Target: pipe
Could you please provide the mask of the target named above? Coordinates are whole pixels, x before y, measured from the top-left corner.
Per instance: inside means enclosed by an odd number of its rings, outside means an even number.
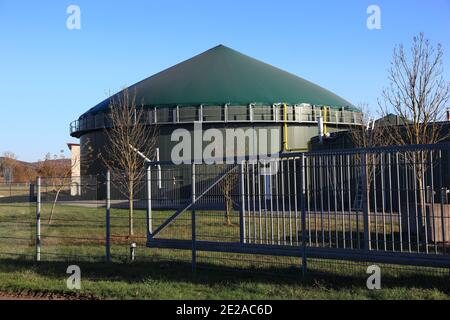
[[[319,142],[321,143],[323,142],[324,132],[324,120],[322,116],[321,115],[318,119],[318,128]]]
[[[129,144],[129,147],[141,157],[146,162],[153,162],[148,158],[141,152],[136,148],[133,145]]]
[[[283,105],[283,119],[284,123],[283,138],[283,150],[286,151],[288,150],[288,133],[287,116],[287,107],[285,103]]]
[[[152,161],[136,148],[133,145],[129,144],[130,148],[134,151],[147,163],[151,163]],[[161,166],[159,163],[157,166],[158,171],[157,172],[157,178],[158,188],[161,189],[162,187],[161,167]],[[159,148],[156,148],[156,161],[158,162],[160,161],[159,154]]]

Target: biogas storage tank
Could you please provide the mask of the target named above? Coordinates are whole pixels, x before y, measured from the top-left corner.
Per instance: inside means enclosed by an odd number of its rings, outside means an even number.
[[[213,128],[225,133],[226,129],[251,129],[257,137],[266,139],[268,149],[272,152],[304,151],[308,149],[311,138],[318,135],[318,122],[321,117],[327,132],[341,131],[361,124],[361,113],[352,104],[333,93],[306,80],[240,53],[222,45],[220,45],[156,74],[129,87],[129,92],[135,93],[137,102],[145,111],[145,120],[149,127],[157,125],[158,131],[158,143],[160,160],[171,160],[172,151],[179,141],[173,141],[173,131],[182,128],[192,132],[195,126],[201,126],[202,132]],[[90,109],[71,124],[71,136],[79,138],[82,149],[88,145],[92,154],[101,153],[107,140],[109,102],[120,94],[120,92]],[[104,174],[105,169],[100,160],[86,161],[82,159],[81,170],[83,175]],[[207,144],[200,135],[200,139],[193,139],[193,143]],[[269,135],[259,135],[260,130],[269,131]],[[246,153],[249,149],[247,138],[244,147]],[[223,141],[224,148],[234,141]],[[80,154],[86,154],[83,149]]]

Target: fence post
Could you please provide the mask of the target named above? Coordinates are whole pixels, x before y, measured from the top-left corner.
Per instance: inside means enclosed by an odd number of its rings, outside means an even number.
[[[445,187],[441,187],[441,218],[441,225],[442,239],[442,243],[444,244],[448,241],[446,237],[446,221],[445,219],[449,217],[446,217],[446,212],[443,210],[446,210],[447,198],[447,188]]]
[[[362,202],[363,207],[364,229],[364,250],[371,250],[370,237],[370,230],[369,207],[369,190],[368,186],[367,165],[367,154],[362,152],[361,156],[362,174],[363,193]]]
[[[152,232],[152,213],[151,192],[151,165],[148,165],[147,168],[146,175],[147,195],[147,206],[146,210],[147,216],[147,240],[149,240],[151,236]]]
[[[111,179],[110,175],[110,171],[108,169],[106,179],[106,237],[105,241],[106,259],[107,262],[110,262],[111,258],[110,251],[110,215],[111,203],[110,199],[111,195],[111,183],[110,179]]]
[[[240,219],[239,223],[240,227],[240,242],[241,244],[246,243],[246,236],[245,231],[246,229],[245,224],[246,226],[245,219],[245,187],[244,172],[245,168],[244,165],[244,161],[242,161],[240,165],[240,194],[241,198],[240,215]]]
[[[306,185],[306,181],[305,158],[305,154],[302,154],[302,158],[301,166],[302,164],[301,177],[301,213],[302,235],[302,270],[303,276],[305,276],[307,271],[307,265],[306,242],[307,244],[306,237]]]
[[[35,184],[31,183],[29,183],[29,203],[34,202],[35,186]]]
[[[192,203],[191,220],[192,236],[191,234],[192,240],[192,272],[195,273],[196,269],[196,217],[195,208],[196,194],[195,185],[196,181],[195,176],[195,162],[193,162],[192,165]]]
[[[37,184],[36,182],[37,187],[37,191],[36,210],[36,261],[40,261],[41,259],[41,224],[40,226],[41,218],[41,177],[37,177]]]

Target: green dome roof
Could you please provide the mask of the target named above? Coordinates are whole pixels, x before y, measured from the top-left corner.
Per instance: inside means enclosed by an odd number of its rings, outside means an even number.
[[[223,105],[227,103],[231,105],[265,104],[270,105],[276,103],[298,104],[304,103],[334,107],[344,107],[355,111],[355,107],[352,104],[331,92],[306,80],[240,53],[223,45],[219,45],[205,52],[156,74],[131,86],[130,93],[136,92],[136,101],[148,106],[164,106]],[[106,111],[109,104],[109,98],[89,110],[86,114]]]

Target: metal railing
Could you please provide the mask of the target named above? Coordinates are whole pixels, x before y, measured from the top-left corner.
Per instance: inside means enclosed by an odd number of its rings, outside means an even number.
[[[243,106],[204,106],[182,107],[158,107],[148,108],[141,120],[145,124],[165,124],[202,122],[207,123],[238,122],[276,122],[303,123],[316,123],[319,116],[325,116],[327,124],[354,125],[362,124],[362,116],[361,112],[348,110],[343,108],[331,108],[327,107],[328,112],[324,112],[324,107],[306,105],[304,104],[291,106],[287,106],[287,111],[285,116],[282,104],[277,104],[269,106],[257,106],[253,105]],[[99,113],[94,115],[88,115],[72,122],[70,125],[70,134],[79,132],[107,128],[111,127],[111,121],[108,113]]]

